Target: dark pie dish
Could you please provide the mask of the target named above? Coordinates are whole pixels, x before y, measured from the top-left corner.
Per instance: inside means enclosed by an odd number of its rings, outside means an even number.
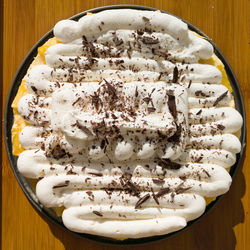
[[[5,108],[4,127],[4,135],[7,152],[12,169],[18,182],[26,196],[42,217],[53,222],[68,232],[78,237],[86,238],[95,241],[108,244],[123,245],[142,244],[168,238],[186,229],[210,211],[221,198],[223,195],[219,196],[207,206],[205,211],[202,216],[192,221],[188,222],[187,226],[184,229],[165,235],[134,239],[119,240],[93,235],[76,233],[69,230],[64,226],[60,217],[58,217],[53,209],[45,208],[37,201],[35,193],[28,180],[19,173],[17,169],[17,157],[12,154],[11,130],[13,123],[13,113],[11,105],[15,97],[21,82],[34,58],[37,54],[37,49],[47,41],[48,39],[53,37],[53,31],[51,30],[38,41],[30,51],[20,66],[14,78],[10,88]],[[241,151],[236,157],[236,162],[230,169],[230,176],[233,178],[237,170],[242,163],[245,146],[246,136],[246,123],[244,103],[243,100],[239,85],[231,68],[225,58],[215,44],[202,32],[191,24],[184,20],[181,20],[187,23],[190,30],[194,31],[209,41],[214,46],[214,52],[223,63],[233,91],[232,93],[235,101],[235,108],[239,111],[243,118],[243,125],[241,131],[240,141],[242,146]],[[85,11],[70,18],[73,20],[77,20],[88,13],[88,12],[97,13],[104,10],[111,9],[122,9],[126,8],[142,10],[149,10],[154,11],[158,9],[148,7],[133,5],[114,5],[112,6],[105,6]],[[161,10],[161,12],[169,14],[170,13]]]

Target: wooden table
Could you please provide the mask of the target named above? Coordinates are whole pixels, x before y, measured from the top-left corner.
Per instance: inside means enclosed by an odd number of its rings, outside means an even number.
[[[100,6],[116,4],[136,4],[150,6],[165,10],[185,19],[204,31],[219,47],[231,65],[238,79],[244,97],[248,121],[250,116],[250,104],[249,45],[250,41],[249,32],[250,27],[249,22],[250,2],[246,0],[173,0],[164,1],[142,0],[135,1],[81,0],[59,0],[55,1],[49,0],[3,0],[0,14],[1,22],[1,37],[3,34],[3,55],[0,60],[3,64],[3,109],[10,84],[19,65],[32,46],[40,37],[54,26],[57,21],[67,18],[82,11]],[[178,235],[166,240],[144,246],[130,247],[126,249],[179,249],[206,249],[225,250],[234,249],[245,250],[250,249],[250,219],[249,214],[250,210],[250,188],[249,184],[250,180],[250,147],[248,147],[243,167],[238,172],[230,190],[211,212],[187,230]],[[2,220],[2,249],[7,250],[74,249],[115,249],[118,247],[111,247],[81,239],[76,238],[65,232],[53,224],[42,219],[29,203],[18,184],[13,174],[3,144],[2,151],[2,176],[1,180],[2,188],[2,208],[1,212]]]

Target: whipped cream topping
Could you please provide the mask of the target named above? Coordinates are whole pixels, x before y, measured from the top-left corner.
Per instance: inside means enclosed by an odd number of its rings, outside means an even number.
[[[206,205],[204,197],[215,197],[228,191],[232,180],[226,169],[233,165],[241,148],[240,140],[234,134],[242,127],[242,116],[234,109],[228,106],[233,99],[227,88],[221,84],[222,78],[221,72],[214,66],[199,63],[199,59],[209,59],[213,53],[213,47],[209,42],[194,35],[182,21],[169,15],[157,12],[122,9],[104,11],[97,14],[84,16],[79,21],[63,20],[55,25],[54,34],[62,43],[50,47],[45,54],[46,64],[33,67],[27,74],[25,80],[30,93],[22,97],[18,104],[18,112],[29,123],[19,135],[20,142],[26,150],[18,158],[18,169],[25,177],[39,179],[35,192],[40,202],[47,207],[65,207],[62,217],[65,226],[74,231],[118,238],[125,237],[136,238],[169,233],[185,227],[187,222],[198,217],[204,212]]]

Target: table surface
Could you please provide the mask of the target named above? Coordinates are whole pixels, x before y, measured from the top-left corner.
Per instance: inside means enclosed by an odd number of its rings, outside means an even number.
[[[95,7],[116,4],[135,4],[155,7],[172,13],[190,22],[209,36],[216,43],[231,65],[238,79],[244,98],[248,121],[250,116],[250,86],[249,63],[250,29],[249,24],[250,0],[170,0],[166,1],[140,0],[136,1],[80,0],[21,0],[3,0],[0,9],[1,39],[1,66],[0,74],[3,78],[2,104],[2,115],[7,95],[13,77],[24,57],[39,38],[54,26],[57,21],[67,18],[78,13]],[[244,163],[237,173],[230,190],[217,205],[213,210],[199,221],[183,232],[171,238],[145,246],[129,247],[129,249],[179,249],[220,249],[237,249],[242,250],[250,248],[250,219],[249,215],[250,209],[249,187],[250,177],[250,147],[247,147]],[[9,164],[4,145],[2,145],[1,192],[1,203],[2,249],[7,250],[16,249],[20,250],[41,249],[116,249],[117,247],[103,245],[83,239],[79,239],[65,232],[52,223],[44,220],[34,209],[26,198],[15,178]]]

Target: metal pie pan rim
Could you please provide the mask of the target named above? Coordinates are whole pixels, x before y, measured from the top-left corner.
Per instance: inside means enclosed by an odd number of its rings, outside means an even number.
[[[171,237],[180,233],[187,229],[195,222],[199,220],[209,212],[218,202],[224,195],[219,196],[207,206],[205,212],[199,217],[194,220],[188,222],[186,227],[180,230],[168,234],[135,239],[118,240],[110,238],[94,235],[73,232],[66,228],[61,221],[50,213],[38,202],[34,198],[34,194],[27,190],[27,185],[29,186],[28,180],[19,173],[16,165],[17,157],[12,155],[11,129],[13,122],[13,112],[11,106],[11,104],[17,92],[18,88],[30,65],[37,53],[37,48],[46,42],[49,38],[53,37],[53,29],[52,29],[44,35],[31,49],[20,65],[13,79],[6,102],[4,118],[4,136],[6,149],[13,173],[26,196],[29,201],[42,217],[54,223],[69,233],[78,237],[105,244],[114,245],[135,245],[144,244],[157,241]],[[181,18],[163,10],[159,10],[163,13],[169,14],[176,17],[184,22],[188,25],[189,29],[194,31],[205,38],[207,40],[213,45],[215,53],[223,63],[225,67],[230,83],[233,89],[233,93],[237,110],[240,112],[243,118],[243,125],[241,131],[241,135],[240,139],[242,146],[241,152],[236,157],[236,163],[230,168],[230,176],[234,177],[237,169],[242,165],[245,148],[246,138],[246,117],[243,99],[239,85],[231,67],[216,45],[201,31],[193,25]],[[97,13],[104,10],[113,9],[123,9],[130,8],[128,9],[149,10],[154,11],[160,9],[138,5],[112,5],[108,6],[99,7],[85,11],[73,16],[68,19],[77,20],[88,13],[88,12]]]

